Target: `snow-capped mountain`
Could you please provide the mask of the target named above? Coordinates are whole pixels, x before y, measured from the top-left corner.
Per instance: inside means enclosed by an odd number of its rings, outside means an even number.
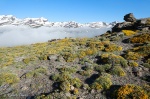
[[[59,27],[72,28],[87,27],[96,28],[107,27],[111,27],[115,25],[115,24],[119,22],[116,21],[111,23],[99,22],[95,22],[83,24],[72,21],[68,22],[50,22],[46,19],[42,17],[40,18],[31,18],[19,19],[15,17],[12,15],[1,15],[0,18],[0,26],[7,25],[25,25],[36,28],[39,27],[43,26],[50,27]]]

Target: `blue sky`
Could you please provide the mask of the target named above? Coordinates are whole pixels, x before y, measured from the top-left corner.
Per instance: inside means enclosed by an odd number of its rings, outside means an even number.
[[[131,12],[134,13],[135,17],[138,18],[146,17],[150,17],[150,0],[0,0],[0,15],[11,15],[9,14],[16,16],[17,18],[36,17],[44,17],[48,19],[50,21],[54,22],[61,21],[59,22],[66,21],[74,21],[84,23],[98,21],[110,22],[115,21],[123,21],[123,16],[126,14]]]

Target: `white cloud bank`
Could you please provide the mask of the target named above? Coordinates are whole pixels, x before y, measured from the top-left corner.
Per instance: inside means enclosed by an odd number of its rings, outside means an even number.
[[[87,27],[79,28],[70,28],[54,27],[45,27],[35,28],[31,28],[27,26],[17,26],[7,25],[5,26],[1,26],[0,29],[0,47],[8,47],[20,45],[24,45],[29,44],[41,42],[46,42],[51,39],[55,39],[69,37],[74,37],[72,38],[79,37],[93,37],[101,34],[105,32],[111,28],[104,28],[96,29]]]

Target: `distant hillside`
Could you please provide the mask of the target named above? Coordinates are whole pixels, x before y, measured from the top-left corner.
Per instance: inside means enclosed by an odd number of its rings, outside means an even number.
[[[130,13],[124,16],[125,22],[117,23],[112,29],[112,31],[108,31],[105,33],[92,38],[75,38],[53,39],[48,41],[44,43],[38,43],[25,46],[7,47],[0,48],[0,98],[3,99],[13,98],[18,99],[83,99],[149,99],[150,95],[150,18],[136,19],[132,13]]]

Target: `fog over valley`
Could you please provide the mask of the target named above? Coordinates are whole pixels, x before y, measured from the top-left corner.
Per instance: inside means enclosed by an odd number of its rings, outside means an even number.
[[[47,42],[48,40],[55,39],[59,39],[67,37],[71,37],[75,38],[80,37],[93,37],[101,34],[107,32],[105,31],[110,30],[110,27],[95,28],[85,27],[74,28],[56,27],[44,27],[34,28],[27,26],[23,25],[19,26],[11,25],[2,25],[4,26],[0,26],[0,47],[8,47],[21,45],[34,44],[32,43]]]

